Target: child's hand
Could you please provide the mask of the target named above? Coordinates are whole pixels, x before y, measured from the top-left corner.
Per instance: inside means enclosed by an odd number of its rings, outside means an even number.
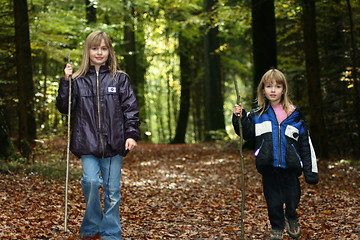
[[[242,104],[236,104],[234,108],[234,109],[233,113],[237,116],[241,117],[242,115],[242,111],[243,107],[242,109]]]
[[[65,80],[70,80],[68,79],[72,76],[73,70],[71,64],[68,63],[65,68],[64,70],[65,76],[64,75]]]
[[[134,149],[137,145],[136,141],[134,139],[130,138],[128,138],[125,143],[125,150],[129,150],[130,151]]]

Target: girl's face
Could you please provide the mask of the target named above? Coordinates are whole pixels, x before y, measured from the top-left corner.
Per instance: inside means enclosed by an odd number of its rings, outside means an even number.
[[[102,39],[100,45],[98,46],[93,46],[89,49],[89,53],[90,63],[91,65],[95,66],[96,70],[99,70],[100,66],[105,64],[108,59],[109,55],[109,50],[105,43],[104,39]]]
[[[280,104],[284,89],[282,84],[276,83],[276,81],[269,81],[264,84],[264,89],[263,89],[265,97],[268,99],[271,105],[276,105]]]

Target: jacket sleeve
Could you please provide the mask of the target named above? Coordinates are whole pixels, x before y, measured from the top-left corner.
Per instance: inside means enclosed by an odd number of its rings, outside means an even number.
[[[140,127],[139,111],[134,90],[131,88],[129,77],[124,73],[120,75],[120,92],[121,106],[124,116],[125,136],[125,140],[131,138],[136,141],[140,138],[140,134],[139,125]]]
[[[56,106],[59,111],[60,112],[66,114],[68,113],[69,91],[69,81],[68,81],[61,77],[58,91],[58,95],[56,98]],[[76,105],[74,95],[74,80],[72,80],[72,100],[71,98],[72,106],[72,111],[75,105]]]
[[[305,179],[305,181],[309,184],[317,184],[319,180],[318,175],[317,161],[315,152],[312,144],[311,139],[307,130],[306,129],[304,133],[299,136],[300,152],[301,157],[303,165],[303,171]]]
[[[255,125],[252,117],[250,113],[248,113],[243,109],[241,120],[243,134],[243,138],[248,141],[248,140],[252,140],[255,136]],[[235,131],[237,135],[241,135],[240,134],[239,117],[234,114],[233,113],[232,120],[233,126]]]

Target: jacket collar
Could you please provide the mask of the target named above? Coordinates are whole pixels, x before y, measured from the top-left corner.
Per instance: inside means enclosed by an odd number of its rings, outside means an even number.
[[[101,67],[100,65],[99,73],[104,73],[109,72],[109,67],[106,65],[102,65]],[[90,66],[89,69],[89,73],[96,73],[95,66]]]
[[[301,118],[300,110],[299,112],[299,107],[297,106],[296,105],[294,111],[282,122],[290,121],[294,121],[294,119],[299,119],[300,116]],[[271,108],[271,116],[272,114],[275,118],[276,119],[275,111],[274,110],[270,104],[266,105],[266,111],[265,109],[264,113],[268,113],[269,115],[269,111]],[[298,121],[300,120],[295,120]]]

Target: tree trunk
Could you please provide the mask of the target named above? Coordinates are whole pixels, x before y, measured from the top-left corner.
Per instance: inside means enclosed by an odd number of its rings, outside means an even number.
[[[187,128],[189,115],[190,103],[190,95],[191,79],[193,79],[191,75],[191,49],[188,48],[191,46],[191,42],[187,39],[180,33],[179,36],[179,44],[180,66],[180,70],[181,74],[180,79],[181,86],[180,107],[179,116],[178,114],[177,123],[176,134],[171,143],[185,143],[186,130]]]
[[[14,152],[13,143],[12,144],[9,128],[8,121],[6,117],[5,116],[5,110],[3,105],[1,103],[0,106],[0,153],[0,159],[6,159],[11,156]]]
[[[225,127],[223,108],[222,82],[221,75],[221,69],[220,56],[216,51],[219,47],[218,31],[218,27],[213,27],[208,25],[206,28],[206,32],[204,40],[204,54],[205,74],[204,78],[205,100],[205,129],[206,133],[205,140],[210,141],[215,138],[224,137],[220,135],[226,134]],[[212,0],[204,0],[205,10],[207,12],[211,11],[216,4],[216,2]]]
[[[256,98],[256,91],[258,85],[264,73],[272,67],[277,68],[277,57],[276,34],[276,29],[274,7],[274,0],[252,0],[252,22],[253,44],[254,75],[254,79],[253,94]]]
[[[42,63],[42,75],[44,76],[43,80],[43,84],[42,88],[43,96],[41,99],[41,108],[39,114],[39,118],[38,122],[39,126],[43,125],[45,131],[49,130],[49,121],[48,117],[49,113],[48,109],[47,92],[48,87],[47,83],[48,69],[48,56],[46,52],[45,51],[41,54],[43,54]]]
[[[36,127],[34,109],[34,85],[32,75],[32,64],[29,32],[28,9],[26,0],[14,0],[15,35],[16,53],[16,63],[18,86],[18,91],[19,103],[18,107],[19,121],[19,130],[20,150],[23,156],[29,158],[32,151],[34,140],[36,137]]]
[[[205,100],[204,93],[205,95],[204,84],[204,58],[202,57],[204,54],[204,40],[201,36],[201,38],[196,40],[192,49],[193,59],[193,65],[191,70],[193,78],[191,80],[191,89],[190,93],[191,103],[190,102],[191,110],[192,121],[194,128],[194,139],[197,143],[205,140],[205,128],[204,124],[205,120]]]
[[[315,0],[303,0],[303,12],[304,40],[304,44],[306,63],[307,85],[308,89],[309,103],[309,109],[311,121],[310,122],[310,128],[314,145],[316,151],[319,156],[326,157],[328,151],[327,150],[326,138],[324,121],[324,117],[322,105],[322,92],[320,78],[320,74],[318,50],[317,41],[315,13]]]
[[[136,64],[137,66],[136,57],[136,50],[135,35],[133,17],[134,19],[134,11],[132,6],[131,5],[131,1],[127,0],[124,0],[125,13],[124,20],[125,24],[124,29],[124,40],[125,56],[124,54],[125,69],[126,73],[131,77],[132,84],[134,87],[134,89],[136,89],[137,83]]]
[[[85,0],[86,8],[86,16],[87,24],[93,24],[97,22],[96,9],[94,5],[94,2],[89,0]]]
[[[137,17],[133,7],[131,1],[127,0],[124,0],[124,6],[125,14],[124,18],[125,22],[124,31],[124,46],[125,52],[124,59],[125,71],[130,77],[132,86],[134,89],[139,107],[139,115],[141,120],[143,121],[141,126],[145,131],[141,131],[141,140],[147,140],[147,135],[145,135],[146,128],[146,124],[144,121],[146,119],[145,96],[144,98],[145,89],[144,91],[146,68],[146,60],[144,56],[145,42],[143,28],[141,20],[137,23],[137,31],[135,31],[134,19]]]
[[[354,111],[356,115],[357,129],[356,128],[357,132],[358,140],[357,138],[358,145],[355,146],[355,153],[359,158],[360,153],[359,148],[360,150],[360,110],[359,106],[360,102],[360,93],[359,95],[360,88],[358,79],[358,75],[357,68],[358,70],[357,57],[357,51],[355,37],[355,32],[354,34],[355,29],[353,21],[352,6],[351,8],[350,0],[346,0],[347,4],[349,20],[350,38],[351,45],[350,50],[350,54],[352,70],[351,73],[353,80],[353,84],[354,102],[353,107],[354,105]]]

